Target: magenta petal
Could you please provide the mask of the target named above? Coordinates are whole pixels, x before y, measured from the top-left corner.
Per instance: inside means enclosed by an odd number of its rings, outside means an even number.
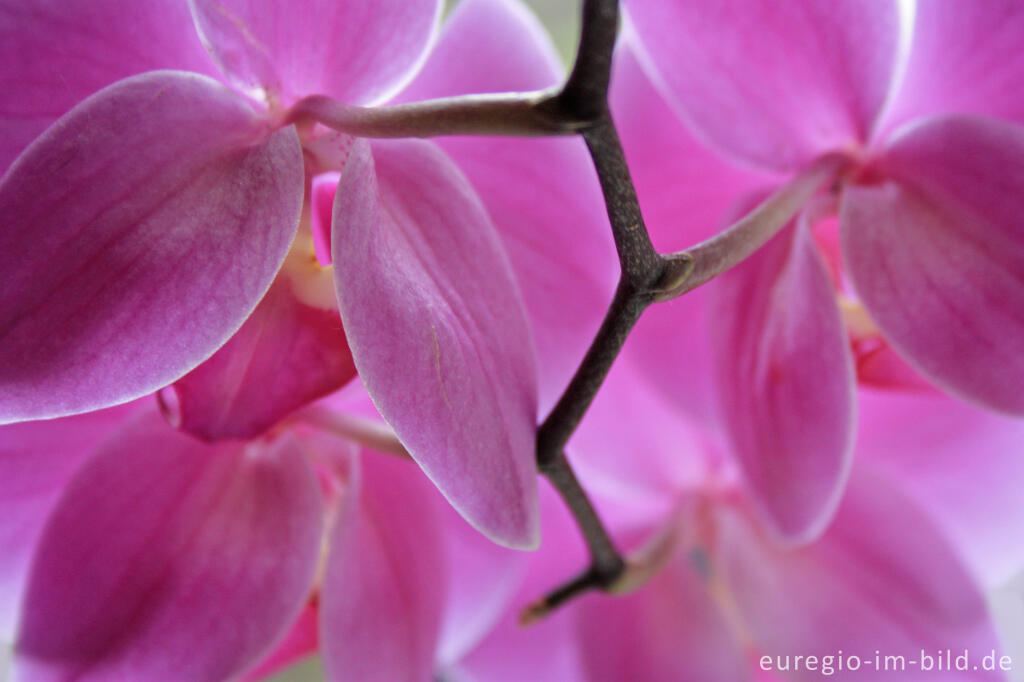
[[[65,415],[124,402],[167,385],[204,360],[237,329],[267,290],[294,236],[302,206],[303,178],[301,148],[291,126],[269,136],[252,109],[232,91],[204,77],[176,72],[153,72],[119,82],[82,103],[37,139],[0,182],[0,268],[5,280],[0,305],[0,422]]]
[[[293,3],[282,0],[191,0],[200,35],[225,73],[244,87],[268,91],[272,100],[284,96],[286,105],[293,98],[315,94],[325,94],[350,104],[382,100],[393,93],[410,77],[425,53],[443,4],[440,0],[309,0],[299,9]]]
[[[598,183],[581,140],[493,138],[444,138],[438,142],[466,174],[486,206],[506,247],[524,297],[539,354],[541,405],[546,410],[559,398],[594,335],[613,292],[618,267]],[[518,0],[465,0],[457,5],[422,70],[397,101],[407,101],[472,93],[535,90],[557,85],[561,76],[558,59],[543,28]]]
[[[959,555],[930,517],[888,479],[857,469],[832,526],[819,541],[799,551],[785,551],[773,546],[749,521],[739,515],[722,515],[713,562],[730,591],[731,602],[763,655],[836,654],[839,650],[874,661],[874,653],[906,656],[906,673],[879,671],[865,663],[859,672],[844,672],[840,679],[889,681],[905,675],[916,680],[1002,679],[985,673],[945,675],[920,671],[910,660],[920,660],[920,654],[952,650],[955,656],[967,649],[979,664],[981,656],[1000,650],[981,590],[965,568]]]
[[[1024,214],[1024,128],[992,119],[949,117],[934,120],[913,128],[895,140],[872,172],[884,178],[877,184],[851,186],[844,191],[841,212],[843,252],[850,277],[867,310],[892,345],[931,380],[952,393],[989,408],[1024,415]]]
[[[712,3],[669,0],[629,0],[626,5],[647,57],[677,108],[710,143],[746,162],[775,169],[790,169],[803,164],[822,152],[866,141],[887,94],[894,69],[899,30],[896,2],[885,0],[865,3],[861,0],[730,0]]]
[[[374,403],[418,463],[462,515],[492,540],[514,547],[534,546],[537,542],[536,479],[534,457],[537,399],[535,359],[522,303],[506,257],[489,218],[467,182],[439,149],[427,142],[407,141],[374,144],[363,141],[354,144],[340,181],[335,201],[332,246],[339,306],[357,369]]]
[[[16,647],[16,670],[24,682],[55,680],[222,680],[239,674],[271,646],[298,613],[310,590],[321,541],[322,505],[317,480],[293,439],[209,447],[170,428],[159,414],[147,414],[110,441],[78,472],[52,514],[35,556]]]
[[[308,304],[298,297],[291,279],[283,270],[269,291],[239,331],[209,359],[173,385],[176,402],[173,421],[181,428],[203,439],[250,438],[265,431],[294,410],[339,388],[355,376],[356,372],[337,310],[327,310]]]
[[[593,596],[585,598],[576,610],[581,647],[580,657],[592,682],[610,682],[614,680],[641,680],[647,682],[714,681],[743,682],[751,677],[742,643],[709,593],[703,576],[698,573],[698,563],[680,551],[653,580],[636,593],[623,596]]]
[[[714,359],[718,375],[727,434],[744,473],[755,502],[785,539],[803,542],[821,533],[838,503],[851,461],[854,424],[854,375],[845,329],[839,315],[831,279],[805,223],[789,228],[714,285],[716,312],[712,322]]]
[[[436,647],[444,602],[445,563],[439,497],[416,467],[389,455],[367,452],[362,458],[362,467],[330,537],[330,550],[322,592],[321,619],[322,651],[329,680],[378,680],[392,682],[420,682],[433,678]]]
[[[151,70],[171,68],[211,74],[216,70],[198,38],[186,3],[181,0],[36,0],[29,2],[9,0],[0,4],[0,136],[0,175],[33,139],[81,100],[120,79]]]
[[[1003,117],[1024,125],[1024,97],[1020,96],[1024,77],[1024,5],[1017,0],[987,0],[980,2],[965,0],[928,0],[917,3],[912,45],[906,74],[888,120],[898,123],[917,116],[946,113],[975,113]]]
[[[4,509],[0,517],[0,641],[12,641],[17,610],[31,558],[46,521],[67,483],[92,451],[120,422],[139,408],[137,403],[58,420],[29,422],[0,427],[0,508]]]

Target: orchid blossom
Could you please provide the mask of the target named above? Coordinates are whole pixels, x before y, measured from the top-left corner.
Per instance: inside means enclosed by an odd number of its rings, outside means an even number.
[[[628,150],[639,169],[671,154],[679,155],[657,181],[660,195],[646,198],[655,236],[675,230],[673,249],[689,246],[725,220],[745,213],[781,184],[775,206],[737,222],[733,229],[692,249],[736,262],[736,252],[751,252],[794,217],[790,225],[702,296],[679,303],[688,324],[706,314],[714,371],[695,380],[720,394],[722,426],[751,486],[754,501],[782,538],[799,543],[820,534],[839,503],[851,465],[855,428],[854,382],[920,388],[935,385],[960,398],[1000,412],[1024,415],[1020,386],[1024,379],[1021,223],[1024,176],[1024,100],[1013,84],[1024,76],[1024,7],[1013,1],[928,0],[907,14],[897,2],[724,2],[713,7],[669,0],[628,0],[632,51],[623,51],[620,80],[650,80],[654,85],[629,85],[654,105],[646,110],[635,98],[616,97]],[[656,112],[634,134],[642,111]],[[673,205],[695,221],[668,215]],[[687,383],[685,401],[701,401]],[[645,170],[640,170],[639,191],[644,201]]]
[[[519,267],[535,269],[559,242],[518,244],[528,231],[551,225],[550,235],[564,234],[564,197],[597,230],[603,221],[580,148],[567,140],[543,145],[557,178],[546,201],[521,214],[515,188],[543,166],[528,147],[505,155],[521,171],[483,168],[479,154],[508,149],[497,143],[470,150],[456,139],[447,143],[482,187],[487,207],[449,156],[431,142],[367,141],[316,126],[294,109],[304,95],[325,93],[351,105],[483,88],[541,88],[558,79],[551,54],[536,26],[518,6],[500,1],[467,3],[460,46],[446,47],[415,83],[405,88],[423,64],[440,6],[438,2],[329,2],[296,13],[282,3],[191,3],[166,0],[144,4],[110,2],[5,3],[0,18],[5,67],[5,172],[0,189],[5,286],[0,309],[0,354],[3,360],[0,418],[5,422],[61,416],[118,404],[161,388],[167,413],[179,427],[205,440],[256,437],[294,410],[358,376],[418,463],[473,525],[500,543],[523,547],[536,544],[534,437],[539,397],[534,345],[515,275],[493,222],[503,230]],[[545,382],[561,384],[581,341],[560,342],[601,314],[603,286],[583,286],[602,262],[598,240],[579,253],[582,299],[595,305],[574,324],[534,323],[557,361],[545,361]],[[480,47],[498,29],[516,57],[484,85],[481,71],[446,72],[445,60]],[[338,183],[333,202],[314,219],[314,187],[332,170]],[[550,298],[530,284],[531,307],[553,321]]]

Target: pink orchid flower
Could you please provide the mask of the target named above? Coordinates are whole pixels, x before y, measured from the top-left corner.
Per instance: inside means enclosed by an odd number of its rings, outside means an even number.
[[[524,554],[510,552],[484,539],[452,510],[412,462],[358,448],[313,424],[297,422],[254,440],[204,443],[169,426],[152,400],[49,422],[30,422],[2,427],[2,492],[7,512],[0,531],[3,560],[0,566],[0,639],[15,641],[14,678],[25,682],[65,679],[226,680],[246,672],[246,679],[258,679],[319,647],[330,679],[421,680],[462,655],[490,628],[517,586]]]
[[[866,389],[860,395],[863,410],[856,466],[834,521],[818,540],[799,548],[782,547],[752,508],[721,448],[721,441],[673,409],[627,365],[616,368],[573,442],[574,464],[623,545],[636,547],[658,568],[649,582],[631,595],[588,595],[543,623],[518,634],[503,624],[462,664],[482,679],[550,679],[607,682],[626,679],[719,681],[820,679],[824,657],[829,656],[835,679],[1004,679],[1005,672],[981,670],[982,656],[1003,653],[984,595],[1004,578],[1010,562],[1019,570],[1020,553],[994,553],[1018,536],[1022,509],[1015,496],[1024,475],[1017,453],[1006,446],[1024,436],[1024,424],[969,408],[944,396],[903,394]],[[512,603],[521,606],[566,573],[567,566],[542,554],[531,560],[527,581],[535,583]],[[951,649],[956,657],[967,648],[977,671],[923,671],[910,662]],[[579,551],[570,520],[545,516],[545,538]],[[876,651],[884,667],[885,656],[903,657],[905,670],[875,670]],[[817,670],[794,668],[796,656],[817,656]],[[845,664],[858,657],[860,671],[838,670],[840,656]],[[497,674],[503,663],[521,676]],[[973,453],[969,467],[962,464],[965,446]],[[630,445],[630,458],[620,457],[624,443]]]
[[[103,2],[5,3],[0,10],[5,75],[4,174],[0,187],[4,288],[0,306],[0,422],[55,417],[117,404],[173,384],[161,393],[168,414],[180,428],[208,441],[256,437],[294,410],[359,376],[380,410],[426,473],[470,522],[499,543],[523,547],[537,544],[534,445],[538,400],[550,405],[599,317],[610,286],[592,275],[615,258],[603,243],[572,249],[567,224],[603,229],[598,189],[578,141],[546,141],[513,150],[506,141],[445,140],[446,150],[422,141],[371,142],[288,122],[288,110],[301,96],[322,92],[348,103],[399,101],[485,89],[531,89],[557,83],[556,62],[535,21],[515,2],[476,0],[458,12],[428,65],[423,63],[440,5],[434,1],[314,3],[300,12],[284,3],[187,3],[167,0],[140,5],[111,0]],[[564,250],[572,260],[558,271],[578,276],[532,282],[530,274],[555,262]],[[546,380],[538,396],[535,353],[527,309],[541,349]],[[548,287],[562,287],[574,301],[559,318]],[[550,172],[544,196],[526,203],[524,187]],[[323,173],[334,171],[338,191],[323,191]],[[526,310],[515,277],[525,283]]]
[[[691,299],[660,311],[647,324],[651,344],[674,326],[706,316],[711,328],[703,344],[715,359],[711,370],[693,367],[674,379],[687,382],[688,402],[702,401],[702,387],[718,386],[723,429],[750,485],[754,503],[781,536],[797,543],[820,535],[839,503],[851,465],[855,427],[855,383],[921,388],[935,385],[964,400],[1004,413],[1023,415],[1024,263],[1024,98],[1014,84],[1024,79],[1024,7],[1013,1],[936,0],[918,4],[912,23],[895,2],[724,2],[711,6],[667,0],[628,0],[634,56],[624,52],[620,71],[642,83],[631,87],[654,105],[645,129],[633,133],[642,106],[620,95],[616,102],[628,153],[638,171],[638,185],[656,232],[677,231],[669,247],[686,248],[758,201],[793,173],[798,184],[832,162],[835,184],[794,209],[794,222],[745,263]],[[643,154],[655,161],[686,153],[656,170],[661,180],[644,180]]]

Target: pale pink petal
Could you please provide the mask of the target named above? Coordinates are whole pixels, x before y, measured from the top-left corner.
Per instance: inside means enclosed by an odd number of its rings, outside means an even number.
[[[867,171],[867,181],[844,190],[841,211],[843,251],[848,273],[861,300],[889,342],[928,378],[958,396],[996,410],[1024,415],[1024,217],[1024,128],[992,119],[950,117],[937,119],[912,128],[896,139],[875,166]]]
[[[501,619],[522,582],[530,554],[506,548],[489,541],[474,529],[450,507],[445,507],[441,513],[446,557],[446,599],[436,660],[439,665],[454,664],[475,647]]]
[[[216,70],[199,39],[186,3],[181,0],[34,0],[4,0],[0,7],[0,175],[33,139],[81,100],[118,80],[147,71],[168,68],[211,74]]]
[[[523,307],[506,255],[484,209],[468,183],[439,149],[427,142],[401,141],[371,145],[363,141],[354,145],[341,178],[335,202],[332,247],[339,306],[356,366],[374,403],[418,463],[463,516],[492,540],[515,547],[533,547],[537,541],[536,483],[534,445],[537,410],[535,357]]]
[[[390,455],[364,452],[361,469],[331,535],[327,567],[322,590],[321,615],[322,655],[329,680],[378,680],[392,682],[420,682],[431,679],[444,602],[445,558],[441,528],[441,500],[417,467]]]
[[[24,682],[51,680],[220,680],[235,676],[251,665],[283,635],[309,595],[321,541],[322,505],[316,479],[297,444],[288,435],[273,442],[235,443],[212,448],[174,430],[157,413],[146,414],[99,450],[72,480],[48,522],[34,560],[15,649],[15,671]]]
[[[299,7],[282,0],[190,0],[200,34],[225,74],[244,87],[268,92],[271,101],[287,104],[295,98],[315,94],[325,94],[350,104],[358,104],[385,99],[403,85],[419,65],[429,44],[443,3],[438,0],[312,0]]]
[[[773,657],[800,655],[822,656],[839,653],[858,656],[864,662],[859,671],[844,670],[836,679],[863,680],[923,679],[932,680],[1001,679],[998,674],[921,671],[921,654],[952,650],[954,657],[967,649],[980,667],[981,657],[999,648],[981,590],[966,569],[956,549],[923,511],[886,478],[858,469],[832,526],[819,541],[801,550],[788,551],[777,548],[757,530],[749,516],[731,510],[722,512],[711,566],[727,587],[729,602],[762,655]],[[885,655],[903,656],[907,667],[897,672],[883,669]],[[793,676],[797,679],[821,679],[821,669]],[[875,651],[883,658],[876,668]]]
[[[741,265],[723,276],[714,284],[713,351],[728,439],[742,468],[755,503],[782,537],[791,541],[806,541],[821,533],[839,501],[851,461],[854,429],[854,375],[845,329],[840,318],[830,277],[803,220],[786,230]]]
[[[712,3],[666,0],[630,0],[625,4],[642,44],[645,61],[652,67],[677,110],[713,145],[747,163],[775,169],[794,169],[823,152],[865,142],[887,95],[894,70],[899,31],[896,2],[888,0],[799,0],[781,3],[774,0],[730,0]]]
[[[539,622],[523,627],[518,619],[521,610],[586,565],[586,553],[577,527],[561,501],[551,487],[545,484],[540,490],[543,525],[543,544],[541,550],[529,554],[528,568],[520,589],[501,621],[477,647],[453,667],[450,677],[475,682],[519,682],[530,681],[585,682],[574,616],[571,606],[558,610]]]
[[[1024,125],[1024,97],[1021,92],[1024,74],[1024,5],[1017,0],[927,0],[916,4],[914,29],[907,71],[891,112],[886,118],[891,123],[904,122],[914,117],[945,113],[977,113],[1006,118]]]
[[[652,581],[635,593],[623,596],[589,596],[575,608],[581,645],[581,657],[589,682],[620,682],[624,680],[642,680],[646,682],[741,682],[752,678],[743,646],[727,620],[711,597],[700,573],[700,565],[686,554],[679,551]]]
[[[283,270],[266,295],[239,331],[209,359],[173,385],[174,399],[172,423],[186,431],[203,439],[250,438],[262,433],[294,410],[341,387],[355,376],[356,372],[337,310],[327,310],[304,302],[291,279]]]
[[[695,140],[640,68],[633,49],[628,45],[617,50],[611,90],[611,105],[644,216],[655,246],[665,252],[684,250],[720,232],[734,216],[736,202],[754,188],[774,183],[774,177],[740,169]],[[700,288],[672,301],[655,305],[646,311],[625,346],[623,359],[634,364],[647,378],[664,391],[665,399],[707,422],[715,416],[711,364],[703,360],[710,356],[710,338],[707,328],[707,288]]]
[[[438,140],[476,188],[504,242],[524,296],[538,348],[542,410],[548,410],[562,393],[597,329],[614,289],[618,266],[597,180],[581,139],[524,139],[471,137]],[[534,90],[558,84],[561,68],[545,31],[523,5],[516,0],[467,0],[456,6],[422,72],[398,98],[398,102],[471,93]]]
[[[44,525],[66,484],[91,452],[117,425],[138,408],[135,403],[53,421],[28,422],[0,427],[0,505],[4,509],[0,519],[0,641],[12,641],[18,606],[32,555]]]
[[[269,135],[250,107],[225,87],[204,77],[176,72],[154,72],[119,82],[77,106],[35,142],[0,181],[0,267],[5,277],[0,303],[0,422],[65,415],[125,402],[172,382],[204,360],[239,327],[267,290],[295,234],[302,202],[303,182],[301,150],[293,127]]]
[[[1013,577],[1024,564],[1024,545],[1018,541],[1024,522],[1024,507],[1021,503],[1021,491],[1024,487],[1024,461],[1020,447],[1024,440],[1024,422],[996,415],[945,396],[913,394],[893,391],[861,391],[857,457],[872,461],[872,465],[892,473],[897,479],[901,488],[919,499],[965,551],[965,559],[988,588],[999,585]]]

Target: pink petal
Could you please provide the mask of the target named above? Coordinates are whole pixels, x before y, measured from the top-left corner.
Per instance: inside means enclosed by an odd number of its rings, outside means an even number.
[[[992,414],[944,396],[912,394],[889,391],[862,391],[860,398],[861,415],[857,455],[896,477],[901,488],[922,503],[965,552],[965,559],[988,588],[1000,585],[1015,577],[1024,563],[1024,547],[1018,540],[1024,519],[1020,490],[1024,489],[1024,461],[1020,447],[1024,440],[1024,422]]]
[[[169,428],[159,414],[147,414],[98,451],[73,479],[50,519],[35,557],[16,648],[16,671],[25,682],[49,680],[220,680],[239,674],[281,637],[309,594],[321,540],[322,503],[314,475],[297,444],[287,436],[279,440],[208,447]]]
[[[527,547],[537,544],[534,442],[537,413],[535,358],[522,304],[506,256],[484,210],[468,184],[442,152],[428,142],[408,141],[374,144],[361,141],[353,146],[336,195],[332,243],[333,259],[340,310],[357,369],[376,406],[423,469],[464,517],[491,539],[510,546]]]
[[[887,0],[865,3],[860,0],[803,0],[780,3],[773,0],[730,0],[711,4],[670,0],[630,0],[626,5],[648,61],[675,107],[708,142],[748,163],[775,169],[793,169],[824,152],[865,142],[887,94],[893,74],[899,30],[896,3]]]
[[[746,518],[728,512],[721,518],[713,564],[730,590],[730,597],[741,620],[764,656],[853,654],[871,662],[856,672],[845,670],[840,679],[966,679],[962,673],[947,675],[919,670],[920,654],[951,650],[955,656],[966,648],[980,665],[981,657],[999,648],[981,591],[964,567],[959,555],[930,518],[887,479],[858,470],[832,526],[818,542],[796,552],[777,549]],[[906,656],[906,672],[876,671],[874,664],[874,654]],[[982,679],[997,679],[976,673]]]
[[[957,112],[986,114],[1024,123],[1024,100],[1019,91],[1024,78],[1024,6],[1016,0],[988,0],[981,2],[966,0],[929,0],[917,3],[912,45],[906,74],[888,121],[898,123],[920,116]]]
[[[285,636],[268,656],[255,668],[249,671],[242,679],[246,682],[265,679],[307,657],[317,653],[319,646],[318,628],[319,612],[315,604],[311,603],[306,605]]]
[[[191,4],[201,36],[224,73],[244,87],[266,91],[270,99],[287,104],[296,97],[324,93],[351,105],[386,99],[407,81],[424,57],[443,3],[438,0],[311,0],[298,9],[291,3],[278,0],[193,0]]]
[[[65,486],[85,459],[118,424],[138,409],[138,404],[132,404],[53,421],[28,422],[0,427],[0,505],[4,509],[0,521],[0,641],[13,639],[18,607],[32,554],[37,544],[45,523]]]
[[[658,575],[638,592],[623,596],[595,596],[584,598],[576,609],[579,635],[582,643],[581,659],[591,682],[611,682],[621,680],[642,680],[646,682],[715,681],[739,682],[752,679],[742,644],[709,594],[695,561],[691,564],[687,555],[679,552]]]
[[[0,234],[0,264],[5,280],[0,306],[0,374],[0,422],[65,415],[124,402],[168,384],[203,361],[237,329],[265,293],[294,236],[302,203],[303,162],[295,130],[289,127],[269,136],[254,112],[232,92],[205,77],[174,72],[153,72],[117,83],[78,106],[41,136],[0,181],[0,212],[6,221]]]
[[[720,232],[734,215],[736,202],[754,188],[775,182],[774,177],[737,168],[693,138],[641,69],[633,49],[627,45],[617,50],[612,84],[611,105],[647,225],[656,246],[666,252],[684,250]],[[667,401],[708,422],[714,417],[713,382],[710,364],[702,359],[710,356],[710,336],[707,330],[707,288],[700,288],[672,301],[653,306],[645,312],[625,347],[623,358],[633,363],[647,378],[664,391]]]
[[[212,74],[215,68],[198,38],[186,3],[179,0],[151,0],[141,3],[136,0],[7,0],[0,4],[0,126],[0,175],[35,137],[81,100],[120,79],[150,70],[169,68]]]
[[[614,289],[618,266],[599,187],[581,140],[557,139],[536,140],[474,137],[443,139],[438,142],[464,171],[486,206],[505,245],[524,296],[538,350],[541,408],[551,408],[566,386],[597,329]],[[464,0],[453,11],[436,46],[416,80],[398,96],[398,102],[471,93],[534,90],[558,84],[561,68],[545,31],[522,4],[509,0]]]
[[[321,627],[325,668],[329,679],[384,680],[391,682],[420,682],[433,678],[434,659],[444,600],[445,561],[440,523],[441,501],[416,466],[388,455],[366,452],[362,459],[361,480],[354,484],[350,499],[337,519],[330,540],[330,551],[322,592]]]
[[[262,433],[294,410],[341,387],[356,375],[355,369],[338,312],[307,304],[300,297],[299,284],[282,271],[269,291],[239,331],[209,359],[173,385],[176,407],[173,421],[183,429],[203,439],[250,438]]]
[[[446,598],[436,658],[440,665],[455,664],[481,641],[500,620],[505,613],[522,582],[530,554],[511,550],[492,543],[478,533],[449,506],[441,511],[446,555]]]
[[[755,503],[782,537],[794,542],[810,540],[823,530],[840,499],[851,459],[854,422],[854,375],[845,330],[840,318],[830,276],[803,220],[793,228],[787,229],[740,266],[720,277],[713,290],[717,313],[712,322],[714,358],[720,388],[727,435],[742,468]]]
[[[931,120],[899,136],[866,177],[881,177],[878,183],[851,186],[844,192],[841,210],[843,253],[851,279],[869,313],[893,346],[927,377],[953,394],[989,408],[1024,415],[1024,394],[1020,390],[1024,377],[1024,219],[1024,128],[991,119],[952,117]]]

